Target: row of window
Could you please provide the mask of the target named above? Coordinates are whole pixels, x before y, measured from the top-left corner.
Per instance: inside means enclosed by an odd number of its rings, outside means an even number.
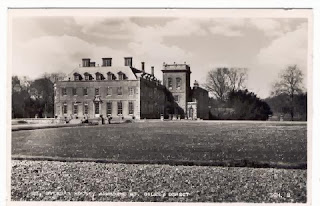
[[[106,96],[111,96],[113,93],[113,88],[115,87],[107,87],[106,90]],[[122,95],[123,93],[123,87],[116,87],[116,91],[117,95]],[[129,87],[128,90],[129,96],[133,96],[135,91],[134,87]],[[64,95],[62,96],[67,95],[67,88],[61,88],[61,94]],[[72,95],[78,95],[78,88],[72,88]],[[100,95],[100,88],[95,88],[94,90],[94,94],[96,95]],[[82,88],[83,90],[83,95],[88,95],[88,88]]]
[[[111,80],[117,80],[116,75],[110,72],[107,73],[107,78],[105,78],[103,74],[98,72],[96,74],[95,72],[96,80],[106,80],[104,79]],[[90,73],[86,72],[85,74],[84,72],[84,79],[85,81],[94,80],[94,78]],[[127,77],[124,73],[120,72],[118,72],[118,80],[123,80],[127,79]],[[75,81],[79,81],[83,79],[82,75],[78,73],[74,73],[74,79]]]
[[[181,88],[181,83],[182,81],[180,77],[177,77],[176,80],[176,89],[180,90]],[[173,88],[173,80],[170,76],[168,79],[168,88],[171,89]]]
[[[112,115],[112,106],[113,102],[107,102],[106,105],[106,115],[108,116]],[[117,113],[118,115],[122,115],[123,113],[123,103],[122,101],[118,101],[117,104]],[[129,102],[128,105],[128,109],[129,115],[133,115],[134,113],[134,104],[133,102]],[[99,102],[95,102],[94,104],[94,108],[95,114],[100,114],[100,104]],[[72,105],[73,107],[72,113],[76,115],[77,115],[79,111],[79,107],[77,103],[76,103]],[[88,103],[84,103],[83,112],[85,114],[89,114],[89,108]],[[69,104],[65,103],[63,105],[63,113],[66,114],[68,113],[68,105]]]

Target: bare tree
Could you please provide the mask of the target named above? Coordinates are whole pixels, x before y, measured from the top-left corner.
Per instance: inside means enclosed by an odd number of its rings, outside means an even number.
[[[274,85],[274,90],[272,93],[273,96],[283,94],[287,95],[289,99],[290,105],[289,104],[291,120],[292,121],[294,117],[294,107],[295,95],[301,94],[302,93],[304,89],[302,84],[303,78],[303,74],[301,70],[296,66],[298,65],[292,65],[290,66],[289,66],[284,70],[280,73],[278,83],[277,81]]]
[[[243,68],[217,68],[208,72],[207,78],[205,86],[208,91],[214,95],[217,99],[221,101],[225,101],[227,98],[229,92],[242,89],[245,89],[245,82],[247,78],[247,69]]]

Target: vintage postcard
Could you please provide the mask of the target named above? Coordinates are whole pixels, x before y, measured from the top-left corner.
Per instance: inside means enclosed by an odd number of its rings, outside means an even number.
[[[12,9],[8,11],[9,41],[8,52],[8,77],[11,81],[8,87],[8,112],[8,146],[10,154],[7,183],[9,190],[8,205],[51,204],[56,201],[62,205],[72,202],[78,204],[102,204],[140,202],[152,204],[156,202],[221,203],[297,203],[310,206],[311,192],[311,174],[312,60],[312,36],[313,26],[311,9],[74,9]]]

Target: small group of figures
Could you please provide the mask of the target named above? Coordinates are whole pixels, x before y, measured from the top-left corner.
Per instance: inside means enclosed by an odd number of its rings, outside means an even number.
[[[111,116],[107,116],[107,118],[106,118],[108,122],[108,124],[111,124],[112,117]],[[102,124],[105,124],[105,117],[104,119],[103,115],[100,115],[101,120]]]
[[[89,118],[85,116],[85,118],[84,116],[82,120],[81,118],[81,123],[92,123],[97,122],[99,124],[106,124],[106,120],[108,123],[109,124],[111,124],[112,117],[110,116],[106,117],[106,118],[101,115],[100,116],[96,118],[91,120],[90,122],[89,119]],[[72,122],[69,122],[73,119],[77,119],[79,118],[75,118],[71,117],[71,118],[64,117],[64,123],[67,124]]]
[[[104,115],[100,115],[98,119],[98,122],[101,122],[101,124],[106,124],[106,119],[108,122],[108,124],[111,124],[112,117],[110,116],[106,117],[106,118],[102,116]],[[82,123],[89,123],[89,119],[85,117],[84,118],[82,121]]]

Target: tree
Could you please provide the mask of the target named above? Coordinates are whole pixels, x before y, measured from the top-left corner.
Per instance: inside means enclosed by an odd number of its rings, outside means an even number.
[[[267,120],[269,116],[269,115],[273,114],[268,104],[264,101],[257,97],[254,93],[250,92],[247,90],[240,90],[236,91],[233,91],[229,93],[228,103],[229,107],[234,109],[234,111],[232,117],[233,119],[242,120]]]
[[[287,97],[289,102],[288,109],[291,117],[291,121],[293,121],[294,117],[295,109],[294,111],[295,100],[295,96],[300,94],[302,93],[304,89],[302,84],[303,78],[303,74],[301,70],[296,66],[298,65],[293,65],[289,66],[284,70],[280,73],[278,82],[274,83],[274,88],[272,94],[272,96],[281,95],[281,94],[286,96]]]
[[[290,110],[291,112],[291,106],[290,99],[287,94],[280,94],[278,95],[266,98],[265,100],[269,105],[271,109],[276,116],[283,115],[283,119],[287,119],[287,115],[289,115],[291,119]],[[295,120],[304,121],[308,120],[307,119],[307,93],[302,93],[300,94],[293,95],[295,100],[294,103],[294,108]]]
[[[52,81],[48,78],[46,77],[42,77],[44,78],[37,79],[31,83],[30,88],[30,95],[32,99],[38,103],[37,110],[38,116],[41,117],[46,117],[48,116],[53,117],[54,103],[54,90]]]
[[[211,111],[211,119],[224,120],[267,120],[269,116],[272,112],[268,104],[264,101],[259,98],[253,93],[246,90],[238,90],[229,92],[228,97],[226,101],[222,107],[215,107],[209,111]]]
[[[63,78],[64,78],[65,74],[61,73],[56,73],[50,74],[46,73],[40,78],[33,81],[30,80],[26,77],[22,77],[12,76],[12,118],[28,118],[37,116],[41,118],[42,117],[53,117],[54,109],[54,82]]]
[[[17,76],[13,76],[12,79],[12,118],[18,118],[31,117],[30,115],[32,112],[32,106],[31,106],[33,103],[28,92],[28,88],[24,85],[24,79],[23,77],[22,82]]]
[[[226,101],[229,92],[238,90],[243,89],[245,89],[245,82],[247,78],[247,69],[243,68],[228,68],[222,67],[224,68],[217,68],[212,70],[208,72],[205,86],[207,90],[211,93],[219,100],[223,102]]]

